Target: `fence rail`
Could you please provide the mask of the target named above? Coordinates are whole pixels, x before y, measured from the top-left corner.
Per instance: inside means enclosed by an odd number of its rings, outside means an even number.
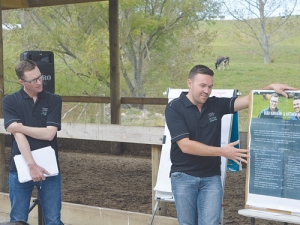
[[[166,98],[152,98],[134,97],[121,97],[120,102],[122,104],[136,104],[155,105],[166,105],[168,101],[168,99]],[[110,97],[92,96],[61,96],[63,102],[76,102],[95,103],[109,103],[111,102],[111,98]]]

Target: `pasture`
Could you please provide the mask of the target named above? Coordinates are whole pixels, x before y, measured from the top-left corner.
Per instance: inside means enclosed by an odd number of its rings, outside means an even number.
[[[217,35],[212,45],[212,52],[207,56],[203,57],[199,56],[200,60],[197,64],[204,64],[211,68],[215,71],[214,80],[214,89],[236,89],[240,92],[241,96],[247,95],[250,91],[259,89],[271,83],[284,83],[299,88],[300,86],[297,81],[300,79],[300,37],[291,37],[279,43],[272,48],[271,64],[264,64],[262,55],[259,55],[260,49],[257,43],[242,34],[235,27],[232,21],[218,20],[213,24],[209,25],[201,21],[201,26],[212,31],[217,30]],[[109,123],[110,115],[110,110],[108,105],[96,104],[89,104],[88,109],[85,103],[78,104],[81,107],[75,107],[77,103],[64,103],[63,112],[64,117],[63,122],[76,121],[91,123]],[[164,106],[147,105],[143,110],[123,107],[122,112],[122,125],[145,126],[164,126]],[[216,70],[215,67],[216,58],[221,55],[230,57],[229,69],[221,70]],[[239,117],[240,131],[248,132],[248,110],[240,111]],[[182,80],[181,86],[169,88],[187,88],[186,80]],[[158,92],[156,97],[162,97],[161,93],[166,90],[162,89],[160,94]],[[247,45],[240,44],[246,40]],[[186,71],[186,77],[187,77],[190,67]],[[300,18],[298,22],[300,25]]]
[[[299,82],[300,76],[300,45],[299,32],[297,36],[291,37],[273,46],[271,53],[271,64],[264,64],[263,57],[256,52],[261,52],[258,44],[246,36],[236,29],[232,21],[223,21],[216,21],[215,24],[210,26],[202,24],[209,29],[217,30],[218,34],[215,40],[212,44],[213,49],[210,56],[204,57],[200,63],[215,69],[214,64],[219,55],[225,55],[230,57],[230,68],[227,70],[215,70],[214,83],[214,88],[219,89],[236,89],[240,92],[242,96],[249,94],[250,91],[259,89],[271,83],[284,83],[295,87],[300,88]],[[247,110],[240,112],[239,120],[240,124],[240,131],[248,131],[248,117]],[[294,18],[294,19],[300,26],[300,18]]]

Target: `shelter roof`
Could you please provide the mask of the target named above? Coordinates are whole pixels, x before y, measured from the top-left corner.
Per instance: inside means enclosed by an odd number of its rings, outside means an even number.
[[[109,1],[107,0],[1,0],[1,8],[4,9],[16,9],[25,8],[40,7],[49,6],[60,5],[69,4],[84,3],[102,1]]]

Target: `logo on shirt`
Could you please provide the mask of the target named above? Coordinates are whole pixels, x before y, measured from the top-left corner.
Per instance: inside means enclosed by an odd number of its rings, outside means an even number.
[[[217,118],[214,112],[209,113],[207,114],[210,122],[216,121],[217,119]]]
[[[42,110],[41,115],[46,116],[47,116],[48,108],[43,108],[42,106]]]

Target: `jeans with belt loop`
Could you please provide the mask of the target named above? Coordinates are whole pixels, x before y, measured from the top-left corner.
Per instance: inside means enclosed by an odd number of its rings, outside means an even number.
[[[171,184],[176,206],[177,214],[178,221],[180,225],[219,225],[221,215],[222,205],[223,190],[221,181],[221,177],[218,175],[209,177],[205,177],[201,178],[192,176],[181,172],[173,172],[171,175]]]
[[[18,176],[17,172],[10,172],[8,180],[9,190],[9,195],[11,203],[10,221],[23,221],[27,222],[28,218],[31,196],[35,185],[38,191],[39,198],[42,208],[44,220],[45,225],[59,225],[63,224],[60,219],[61,215],[60,213],[62,205],[61,194],[61,175],[59,174],[56,176],[46,177],[46,180],[36,182],[32,181],[33,180],[23,183],[18,182]]]

